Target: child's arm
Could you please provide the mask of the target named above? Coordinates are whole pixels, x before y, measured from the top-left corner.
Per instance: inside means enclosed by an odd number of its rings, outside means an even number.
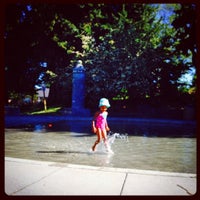
[[[106,126],[105,124],[106,131],[110,131],[110,127],[109,129],[108,124],[106,120]]]
[[[97,132],[97,130],[95,126],[95,120],[93,120],[92,123],[92,132],[95,133]]]
[[[110,129],[108,125],[107,121],[106,119],[106,124],[105,125],[106,131],[110,131]],[[108,113],[107,114],[108,116]]]

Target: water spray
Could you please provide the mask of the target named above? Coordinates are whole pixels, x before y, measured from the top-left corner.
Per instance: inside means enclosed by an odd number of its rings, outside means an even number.
[[[108,139],[109,143],[113,143],[116,138],[122,139],[126,141],[127,143],[128,141],[128,134],[126,133],[122,134],[124,133],[119,133],[110,131],[108,134]]]

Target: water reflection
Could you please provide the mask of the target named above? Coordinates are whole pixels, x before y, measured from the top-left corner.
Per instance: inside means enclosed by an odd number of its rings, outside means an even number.
[[[34,131],[35,132],[39,132],[39,133],[48,131],[46,130],[46,126],[41,124],[37,124],[36,126],[35,124]]]
[[[93,158],[96,163],[99,163],[100,166],[108,166],[113,167],[112,163],[112,159],[114,155],[112,154],[106,154],[98,153],[97,151],[97,153],[93,155],[92,160]]]

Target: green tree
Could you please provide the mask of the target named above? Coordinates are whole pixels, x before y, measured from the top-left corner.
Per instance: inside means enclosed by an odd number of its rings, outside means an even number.
[[[124,95],[124,88],[127,92],[125,97],[129,97],[129,101],[140,100],[149,98],[153,99],[161,94],[161,89],[165,88],[163,85],[169,81],[171,77],[163,78],[167,73],[173,72],[171,68],[167,67],[166,63],[164,62],[171,53],[171,49],[173,49],[177,42],[169,43],[170,40],[175,40],[175,35],[176,31],[171,27],[161,23],[161,20],[156,20],[156,12],[158,8],[147,4],[124,4],[117,7],[117,11],[110,12],[111,9],[105,9],[105,5],[99,5],[99,7],[91,11],[90,16],[94,16],[91,24],[96,25],[96,32],[101,33],[96,36],[94,41],[96,42],[93,46],[92,51],[85,57],[85,62],[87,62],[88,72],[88,82],[89,94],[93,94],[94,98],[98,98],[98,96],[106,96],[112,99],[117,95]],[[104,10],[110,10],[106,15]],[[94,21],[98,19],[98,23]]]
[[[177,10],[176,14],[177,18],[173,21],[173,25],[177,30],[177,35],[176,33],[177,38],[181,41],[177,46],[173,59],[173,61],[177,63],[180,67],[180,70],[184,78],[185,74],[191,73],[191,71],[195,72],[196,65],[197,61],[197,5],[195,4],[181,4],[181,9]],[[188,85],[187,81],[178,81],[178,86],[183,93],[187,93],[187,95],[194,99],[197,85],[196,80],[197,78],[196,73],[192,76],[194,77],[190,85],[189,83]]]
[[[54,95],[50,97],[52,103],[59,102],[59,99],[63,99],[60,103],[64,104],[66,97],[70,102],[71,94],[71,75],[74,64],[78,59],[83,60],[87,75],[87,106],[95,105],[100,96],[104,96],[110,99],[123,99],[128,102],[145,100],[166,99],[169,93],[174,94],[174,99],[179,94],[177,90],[177,81],[184,69],[182,64],[186,56],[181,49],[182,42],[187,38],[182,37],[181,25],[175,24],[175,14],[171,14],[168,23],[164,23],[163,18],[158,18],[157,14],[161,5],[143,4],[72,4],[66,5],[42,4],[32,5],[32,10],[27,12],[27,6],[18,4],[12,7],[8,7],[6,20],[6,81],[16,73],[15,80],[16,84],[12,84],[7,83],[8,90],[13,90],[25,93],[33,91],[34,85],[42,72],[46,75],[46,80],[51,85]],[[168,5],[168,7],[174,11],[179,10],[179,4]],[[48,68],[41,68],[40,62],[48,62]],[[186,48],[195,53],[194,43],[192,48]],[[23,18],[20,17],[25,9],[26,13]],[[185,13],[187,8],[179,12]],[[62,90],[66,88],[68,89],[62,92],[56,92]],[[181,14],[176,20],[181,20]],[[189,34],[189,37],[193,38],[193,34]],[[63,95],[67,93],[67,97]]]
[[[46,84],[54,84],[55,91],[57,91],[55,84],[59,89],[60,85],[66,84],[66,77],[63,71],[68,72],[67,68],[71,58],[66,57],[65,53],[49,36],[49,31],[48,33],[49,26],[53,19],[56,11],[60,11],[60,7],[54,5],[38,4],[34,5],[14,4],[8,4],[6,8],[6,12],[5,22],[6,26],[5,33],[5,66],[6,96],[5,94],[6,103],[9,96],[12,92],[21,93],[22,98],[27,94],[33,96],[35,92],[34,87],[41,73],[45,74],[45,78]],[[48,63],[48,69],[41,67],[42,62]],[[50,76],[55,73],[58,76]],[[57,92],[51,91],[51,95]]]

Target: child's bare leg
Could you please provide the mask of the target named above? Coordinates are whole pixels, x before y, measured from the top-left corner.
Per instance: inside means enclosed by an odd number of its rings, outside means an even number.
[[[93,151],[95,151],[96,145],[100,142],[101,138],[101,134],[100,130],[97,130],[97,137],[98,137],[94,144],[92,148]]]
[[[92,150],[95,151],[96,145],[101,141],[98,140],[96,141],[95,142],[93,146],[92,145]]]
[[[110,153],[114,153],[113,152],[110,147],[107,140],[107,134],[106,130],[104,131],[102,131],[102,136],[104,140],[105,148],[106,146],[106,151]]]
[[[107,140],[107,133],[105,129],[103,132],[102,130],[102,135],[104,142],[106,148],[108,149],[109,148]]]

